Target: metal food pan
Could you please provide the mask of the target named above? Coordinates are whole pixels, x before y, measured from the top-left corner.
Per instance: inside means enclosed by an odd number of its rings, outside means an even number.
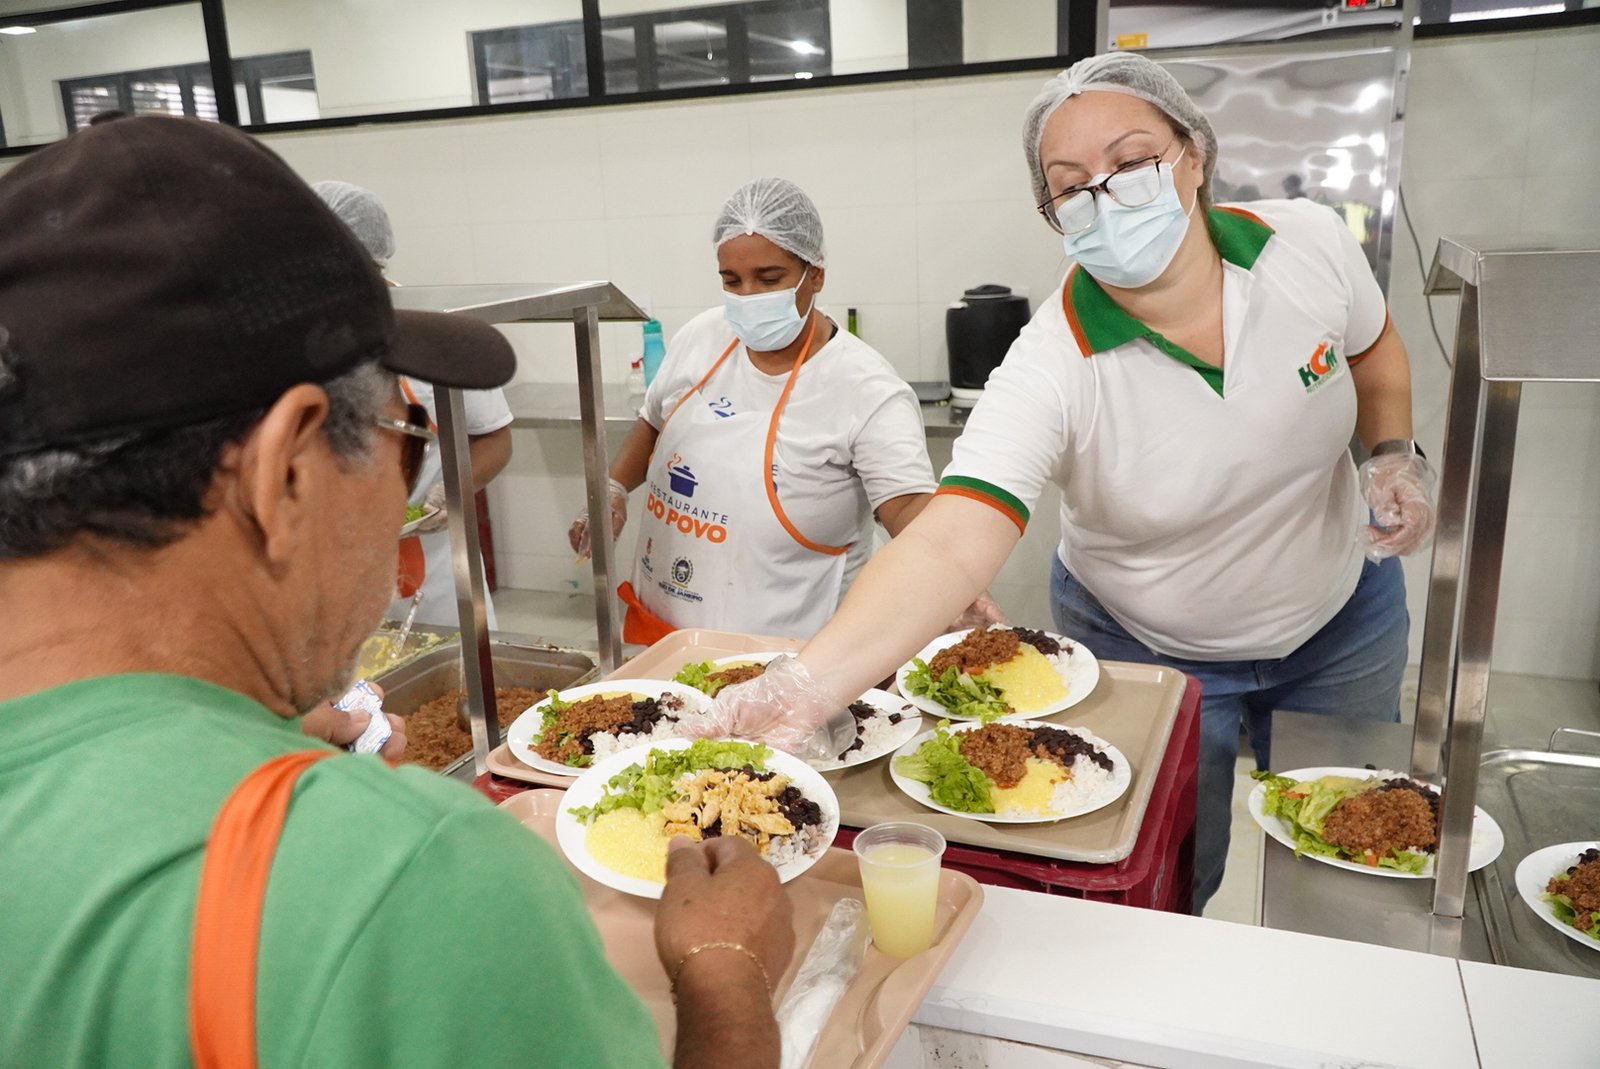
[[[1518,865],[1529,853],[1554,844],[1600,838],[1600,755],[1507,748],[1483,755],[1476,802],[1495,816],[1505,834],[1506,846],[1496,861],[1473,875],[1494,961],[1500,964],[1600,979],[1600,952],[1561,935],[1533,914],[1517,893],[1514,875]]]
[[[545,690],[569,687],[591,681],[599,672],[591,655],[583,651],[544,644],[532,638],[511,634],[495,634],[490,640],[496,687],[524,687]],[[406,717],[425,704],[462,687],[460,646],[458,639],[430,651],[374,679],[384,690],[384,707],[389,713]],[[471,779],[471,746],[461,757],[440,771],[449,776],[466,767],[466,779]]]

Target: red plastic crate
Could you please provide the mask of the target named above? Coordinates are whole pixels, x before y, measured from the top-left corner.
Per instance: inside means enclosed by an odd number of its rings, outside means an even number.
[[[951,844],[942,859],[945,866],[968,874],[981,883],[1182,913],[1191,911],[1197,764],[1200,734],[1200,681],[1189,677],[1141,829],[1130,856],[1118,862],[1100,865],[1042,859],[1036,856]],[[834,845],[847,848],[853,841],[857,830],[841,827]]]

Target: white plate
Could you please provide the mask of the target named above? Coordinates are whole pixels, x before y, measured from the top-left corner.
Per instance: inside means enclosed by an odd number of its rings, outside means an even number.
[[[1475,871],[1493,862],[1505,847],[1502,828],[1480,807],[1475,807],[1468,871]],[[1257,782],[1248,797],[1247,805],[1251,815],[1268,836],[1293,850],[1295,843],[1288,822],[1279,817],[1268,817],[1263,810],[1266,784]],[[1370,866],[1345,859],[1307,853],[1303,857],[1337,867],[1365,874],[1407,879],[1429,879],[1433,877],[1434,859],[1430,856],[1421,873],[1414,874],[1380,866]],[[1297,781],[1313,780],[1326,776],[1344,776],[1363,779],[1375,777],[1394,778],[1403,774],[1397,772],[1348,767],[1326,766],[1274,773]]]
[[[1104,790],[1079,807],[1061,813],[1046,815],[1005,816],[957,811],[933,801],[928,785],[901,774],[895,766],[899,758],[913,753],[925,742],[935,737],[936,731],[922,732],[899,748],[890,762],[891,777],[897,786],[912,799],[929,808],[958,817],[986,823],[1011,824],[1052,822],[1079,816],[1098,810],[1114,802],[1127,791],[1131,783],[1131,765],[1120,750],[1085,729],[1053,724],[1041,725],[1019,717],[1006,717],[994,723],[1009,723],[1025,727],[1055,727],[1071,731],[1098,746],[1113,762],[1112,778]],[[982,725],[976,722],[954,724],[948,729],[952,734],[978,730]]]
[[[770,651],[757,651],[733,655],[715,659],[711,663],[717,667],[749,663],[764,665],[778,657],[786,654],[782,652]],[[796,651],[788,651],[789,656]]]
[[[1070,650],[1066,668],[1058,670],[1067,689],[1066,697],[1047,707],[1033,712],[1008,714],[1010,718],[1033,720],[1058,713],[1080,702],[1090,694],[1098,683],[1100,671],[1097,659],[1083,644],[1049,632],[1043,632]],[[960,721],[973,721],[974,717],[955,715],[928,696],[911,695],[906,683],[906,676],[915,666],[908,662],[897,671],[895,685],[905,699],[929,715]],[[935,654],[965,638],[972,628],[943,635],[929,643],[914,657],[928,663]]]
[[[671,739],[663,742],[635,747],[605,759],[583,773],[567,790],[564,803],[556,817],[557,840],[565,855],[581,872],[600,883],[626,893],[649,898],[660,898],[664,885],[615,872],[596,861],[586,848],[587,827],[571,814],[572,809],[592,805],[601,797],[609,780],[631,765],[642,764],[650,750],[681,750],[691,745],[693,740]],[[839,826],[839,808],[836,796],[825,779],[799,759],[780,751],[773,751],[765,762],[768,770],[781,773],[810,800],[818,805],[822,813],[822,838],[812,844],[811,852],[776,868],[781,882],[787,882],[806,871],[820,859],[834,840]]]
[[[831,761],[814,760],[807,763],[819,771],[831,771],[865,764],[894,752],[922,730],[923,724],[921,712],[904,698],[879,689],[870,689],[857,700],[868,704],[884,713],[900,711],[905,714],[902,720],[893,725],[882,746],[866,747],[848,761],[835,760]]]
[[[439,508],[431,506],[425,506],[423,514],[415,520],[405,523],[400,530],[399,534],[402,538],[412,534],[420,527],[439,513]]]
[[[683,713],[704,711],[710,702],[705,695],[694,688],[669,681],[646,679],[604,681],[566,689],[556,688],[562,701],[573,702],[596,696],[630,693],[658,699],[669,694],[681,697],[685,703]],[[508,746],[517,759],[532,768],[555,775],[574,778],[582,774],[586,769],[559,764],[539,755],[534,749],[542,733],[543,712],[548,704],[547,698],[522,713],[507,731]]]
[[[1600,943],[1557,917],[1551,904],[1543,901],[1542,896],[1550,879],[1574,865],[1578,856],[1587,849],[1600,848],[1600,840],[1552,845],[1536,851],[1524,857],[1515,870],[1515,884],[1522,899],[1540,918],[1563,934],[1593,950],[1600,950]]]

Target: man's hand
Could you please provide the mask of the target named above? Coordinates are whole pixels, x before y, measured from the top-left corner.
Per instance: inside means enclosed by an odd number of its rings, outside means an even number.
[[[736,986],[762,982],[748,957],[735,950],[706,951],[686,958],[695,947],[710,943],[736,943],[757,956],[766,971],[766,978],[775,984],[786,968],[793,953],[792,906],[773,867],[762,859],[752,845],[738,837],[718,837],[696,844],[680,837],[670,843],[667,865],[667,880],[656,918],[655,937],[659,957],[670,978],[682,964],[681,980],[687,982],[692,974],[700,987],[720,981]]]
[[[367,726],[368,719],[334,708],[331,701],[324,701],[302,716],[301,725],[303,733],[310,737],[322,739],[336,746],[343,747],[356,740]],[[384,712],[389,722],[392,734],[380,753],[381,757],[393,761],[403,756],[407,743],[405,718]],[[370,684],[377,693],[382,697],[382,688],[374,684]]]

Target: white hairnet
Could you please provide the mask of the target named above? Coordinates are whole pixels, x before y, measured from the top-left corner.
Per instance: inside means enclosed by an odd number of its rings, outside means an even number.
[[[714,228],[714,248],[731,239],[745,234],[759,234],[807,263],[820,267],[825,266],[822,223],[816,206],[798,186],[785,179],[773,177],[754,180],[742,187],[729,198],[718,215]]]
[[[1134,96],[1158,108],[1182,129],[1203,153],[1204,180],[1208,187],[1216,164],[1217,142],[1211,124],[1171,73],[1146,57],[1132,52],[1110,52],[1083,59],[1047,82],[1026,110],[1023,137],[1036,205],[1049,196],[1040,156],[1040,143],[1047,120],[1064,101],[1087,91],[1109,91]]]
[[[380,266],[385,266],[395,251],[393,229],[388,215],[382,203],[375,194],[361,187],[343,181],[319,181],[312,188],[326,204],[353,232],[371,256]]]

